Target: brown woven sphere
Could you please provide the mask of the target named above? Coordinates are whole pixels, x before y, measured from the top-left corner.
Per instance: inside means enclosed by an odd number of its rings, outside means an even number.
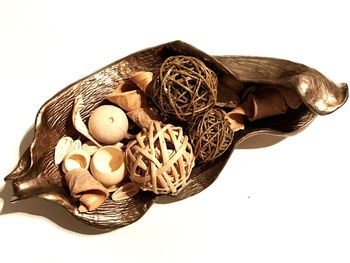
[[[232,141],[234,132],[231,130],[229,122],[225,118],[225,112],[220,109],[209,109],[204,115],[198,116],[189,128],[189,135],[194,151],[196,157],[199,162],[207,162],[215,159],[221,155],[227,150],[230,145]]]
[[[141,131],[133,141],[129,142],[126,148],[126,165],[130,175],[130,179],[139,185],[140,189],[152,191],[157,194],[162,194],[175,193],[185,185],[194,165],[195,157],[190,143],[188,137],[184,135],[181,127],[176,127],[170,124],[163,124],[154,120],[148,130]]]
[[[153,100],[162,111],[166,115],[171,118],[175,118],[182,121],[187,121],[191,120],[196,116],[204,112],[216,103],[218,80],[216,74],[211,70],[200,60],[189,56],[173,56],[166,59],[161,66],[159,73],[152,87]]]

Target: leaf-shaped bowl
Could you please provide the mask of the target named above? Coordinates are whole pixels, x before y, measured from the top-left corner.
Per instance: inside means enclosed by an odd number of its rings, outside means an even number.
[[[78,212],[78,202],[71,197],[64,180],[63,173],[54,162],[54,150],[59,139],[64,136],[76,138],[80,136],[73,126],[71,118],[74,98],[81,93],[84,97],[85,107],[82,113],[83,120],[87,119],[91,111],[102,103],[106,94],[112,92],[120,81],[127,78],[129,73],[133,71],[148,71],[157,72],[162,62],[171,55],[189,55],[199,58],[217,74],[219,81],[218,99],[223,105],[229,101],[235,93],[241,94],[248,86],[253,85],[259,86],[268,84],[273,86],[294,89],[299,95],[303,103],[298,109],[289,109],[285,114],[246,123],[244,130],[235,133],[232,145],[225,153],[213,162],[208,164],[197,165],[193,170],[186,186],[174,196],[169,197],[174,201],[180,200],[193,195],[203,190],[211,184],[217,177],[237,145],[245,139],[256,134],[275,134],[287,136],[297,133],[313,121],[317,114],[324,115],[333,112],[344,104],[348,96],[348,89],[346,84],[336,85],[317,71],[304,65],[285,60],[257,57],[227,56],[210,56],[192,46],[180,41],[175,41],[137,52],[115,62],[81,79],[62,90],[45,103],[38,112],[35,123],[35,132],[34,139],[31,145],[24,153],[13,172],[4,179],[12,182],[14,196],[13,200],[18,200],[34,197],[39,197],[56,202],[64,207],[75,217],[79,220],[94,227],[104,229],[115,229],[133,223],[141,217],[157,199],[162,197],[149,192],[140,192],[133,197],[126,200],[116,201],[108,199],[95,211],[87,212]]]

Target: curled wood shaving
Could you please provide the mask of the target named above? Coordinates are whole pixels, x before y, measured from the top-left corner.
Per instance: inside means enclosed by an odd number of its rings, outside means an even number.
[[[80,93],[75,99],[72,117],[73,124],[77,131],[78,131],[87,138],[99,147],[102,147],[92,136],[89,131],[87,127],[83,121],[80,114],[80,110],[84,107],[82,95]]]

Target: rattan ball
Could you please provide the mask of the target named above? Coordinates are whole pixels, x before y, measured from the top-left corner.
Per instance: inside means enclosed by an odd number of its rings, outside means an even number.
[[[232,141],[234,132],[231,130],[229,122],[225,118],[225,112],[220,109],[214,108],[209,110],[204,114],[196,118],[189,128],[189,135],[193,148],[196,157],[199,162],[206,162],[211,161],[215,159],[221,155],[227,150],[230,145]]]
[[[176,127],[170,124],[163,124],[154,120],[148,128],[139,133],[133,141],[129,142],[126,148],[126,165],[130,174],[130,178],[133,182],[137,183],[142,190],[146,190],[152,191],[157,194],[174,194],[187,184],[186,182],[191,172],[195,162],[195,158],[188,136],[184,135],[181,127]]]
[[[169,117],[184,121],[192,120],[196,116],[204,112],[216,103],[218,80],[216,74],[211,70],[200,60],[196,58],[188,56],[171,56],[164,61],[161,67],[158,75],[153,83],[152,89],[153,99],[155,103],[161,110],[165,114]]]

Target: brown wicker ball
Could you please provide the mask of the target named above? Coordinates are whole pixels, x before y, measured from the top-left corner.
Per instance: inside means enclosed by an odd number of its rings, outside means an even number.
[[[227,150],[230,145],[232,141],[234,132],[231,130],[229,122],[225,118],[225,112],[220,109],[213,108],[209,110],[203,115],[197,117],[194,122],[190,125],[189,130],[189,135],[194,151],[196,157],[199,162],[207,162],[215,159],[221,155]]]
[[[157,194],[162,194],[175,193],[185,185],[194,165],[195,157],[190,143],[188,137],[184,135],[181,127],[176,127],[170,124],[163,124],[154,120],[147,131],[146,129],[139,133],[133,141],[129,142],[126,148],[126,165],[130,175],[130,179],[139,185],[140,189],[152,191]]]
[[[216,103],[218,80],[216,74],[211,70],[200,60],[189,56],[173,56],[166,59],[161,66],[159,73],[154,82],[152,88],[153,100],[162,111],[165,114],[169,117],[184,121],[192,120],[196,116],[204,112]]]

